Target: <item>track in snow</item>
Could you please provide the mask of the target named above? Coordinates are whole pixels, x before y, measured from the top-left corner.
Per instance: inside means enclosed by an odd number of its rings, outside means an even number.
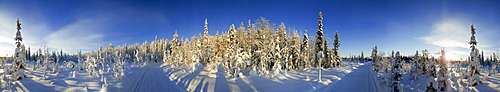
[[[379,84],[381,84],[373,74],[371,67],[371,63],[365,63],[365,65],[359,66],[358,69],[352,69],[354,70],[350,73],[341,78],[341,80],[339,80],[330,85],[325,91],[326,92],[334,92],[332,91],[339,92],[383,92],[384,90],[380,88]]]
[[[175,83],[171,82],[166,73],[162,71],[160,67],[158,65],[150,64],[151,65],[146,65],[135,71],[134,71],[130,74],[129,75],[124,82],[124,87],[123,91],[126,92],[184,92],[186,91],[175,84]]]

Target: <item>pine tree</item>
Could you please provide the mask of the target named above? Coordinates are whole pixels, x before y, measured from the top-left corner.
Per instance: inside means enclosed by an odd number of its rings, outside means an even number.
[[[450,79],[451,76],[450,75],[448,71],[447,64],[448,64],[448,60],[447,62],[445,55],[446,57],[446,52],[443,48],[443,50],[441,50],[440,63],[439,61],[440,69],[438,73],[438,89],[441,91],[451,91],[450,87],[451,89],[453,84],[453,83]]]
[[[340,66],[340,62],[342,61],[340,57],[340,54],[338,50],[339,50],[340,43],[339,39],[339,35],[337,31],[336,33],[334,43],[333,53],[335,57],[335,60],[334,58],[336,65],[334,66],[338,66],[336,67]]]
[[[299,56],[301,51],[300,48],[300,41],[299,36],[297,31],[294,31],[292,34],[292,38],[290,42],[291,47],[289,48],[291,48],[290,53],[292,58],[291,59],[292,62],[290,62],[291,67],[289,68],[294,69],[299,68]]]
[[[307,30],[304,30],[303,38],[301,46],[301,53],[302,51],[301,55],[302,59],[301,61],[303,62],[305,68],[306,67],[308,68],[311,67],[311,63],[309,59],[310,59],[309,44],[309,39],[307,34]]]
[[[400,82],[402,78],[401,78],[402,76],[400,72],[401,67],[402,67],[400,63],[402,62],[402,56],[401,56],[399,51],[397,51],[394,58],[393,57],[392,64],[392,74],[393,86],[392,84],[393,88],[393,92],[398,92],[403,89],[400,88]]]
[[[322,23],[323,17],[321,16],[323,16],[321,12],[319,12],[319,16],[318,21],[319,22],[318,27],[318,31],[316,33],[316,48],[315,53],[317,53],[316,56],[316,62],[318,62],[317,66],[318,70],[318,81],[321,81],[321,63],[322,59],[324,56],[324,54],[321,54],[323,50],[323,40],[324,42],[323,33],[323,28],[322,30],[323,25]]]
[[[208,23],[207,19],[205,19],[204,32],[204,37],[205,37],[209,36],[208,29]]]
[[[16,37],[14,39],[16,42],[16,47],[14,57],[14,61],[12,62],[15,62],[14,71],[13,78],[17,80],[24,79],[22,78],[27,77],[23,74],[25,74],[24,70],[26,69],[24,64],[27,60],[26,59],[25,49],[24,45],[22,41],[23,37],[22,38],[20,30],[22,29],[19,22],[19,19],[17,19],[17,30]]]
[[[322,60],[325,61],[321,63],[324,64],[321,66],[327,68],[331,68],[330,64],[331,66],[333,63],[332,64],[332,59],[328,57],[333,55],[329,54],[334,51],[329,50],[328,47],[328,40],[324,40],[323,45],[324,43],[323,48],[324,52],[323,50],[323,56],[326,56],[322,58],[324,59]]]
[[[287,40],[286,27],[284,23],[282,22],[279,26],[277,30],[277,34],[276,38],[277,36],[276,42],[277,42],[276,46],[278,53],[277,51],[278,55],[276,58],[278,62],[275,62],[275,65],[279,65],[281,67],[286,67],[286,65],[285,65],[288,58],[289,57],[287,51],[288,53],[288,50],[287,45],[288,47]]]
[[[377,46],[376,46],[374,47],[373,47],[371,55],[372,61],[373,64],[372,64],[374,71],[379,72],[380,68],[379,69],[380,65],[380,62],[377,55],[378,55],[377,52],[378,54]]]
[[[470,56],[471,60],[470,77],[471,75],[470,82],[472,86],[474,86],[479,84],[480,82],[481,84],[480,75],[480,60],[478,54],[479,54],[479,50],[475,47],[477,47],[477,42],[475,38],[475,29],[473,23],[471,26],[471,39],[469,43],[471,46],[470,45],[471,51]]]
[[[177,32],[175,32],[174,36],[173,34],[173,39],[171,40],[170,51],[170,57],[168,58],[172,59],[169,61],[174,63],[174,66],[178,66],[179,55],[177,54],[179,53],[178,49],[179,45],[179,41],[177,40],[179,40]]]
[[[419,62],[420,60],[418,51],[416,51],[416,53],[413,57],[411,61],[411,67],[410,69],[412,70],[410,70],[412,78],[413,79],[418,79],[418,74],[421,74],[420,71],[421,73],[420,69],[421,71],[421,66],[422,66]]]
[[[362,61],[363,62],[365,62],[364,52],[362,50],[360,58]]]

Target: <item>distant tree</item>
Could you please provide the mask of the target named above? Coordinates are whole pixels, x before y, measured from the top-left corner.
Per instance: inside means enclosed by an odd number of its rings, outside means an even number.
[[[433,74],[432,70],[435,70],[431,67],[433,67],[433,61],[430,61],[429,56],[430,58],[429,53],[427,49],[423,49],[425,50],[422,50],[422,55],[420,61],[418,61],[422,64],[420,64],[422,68],[421,68],[423,72],[421,73],[426,74],[428,74],[432,76],[433,76],[432,72]]]
[[[420,59],[418,51],[416,51],[416,53],[413,57],[411,61],[411,66],[410,71],[412,79],[418,79],[418,75],[421,74],[422,67],[420,66],[422,66],[419,61],[421,61],[418,59]]]
[[[395,55],[397,55],[393,58],[392,63],[392,77],[393,83],[392,88],[393,86],[393,92],[397,92],[402,91],[400,84],[401,78],[402,80],[402,74],[401,76],[400,69],[402,68],[401,63],[403,61],[399,51],[397,51]]]
[[[204,37],[205,37],[209,36],[208,29],[208,23],[207,19],[205,19],[204,32]]]
[[[376,46],[374,47],[373,47],[371,55],[372,63],[372,64],[374,71],[379,72],[380,68],[379,69],[380,65],[380,62],[378,58],[377,53],[378,53],[377,46]]]
[[[362,50],[360,58],[362,61],[362,62],[366,62],[364,61],[366,60],[364,56],[364,52]]]

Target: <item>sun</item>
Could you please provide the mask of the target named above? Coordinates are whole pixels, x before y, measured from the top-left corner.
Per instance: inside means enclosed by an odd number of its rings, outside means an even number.
[[[446,53],[445,57],[447,61],[452,60],[457,60],[456,56],[454,54],[450,53]]]

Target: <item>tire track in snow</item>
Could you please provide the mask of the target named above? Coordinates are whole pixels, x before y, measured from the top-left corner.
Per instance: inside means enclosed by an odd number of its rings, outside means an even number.
[[[146,65],[142,67],[141,68],[141,69],[135,71],[130,74],[124,82],[125,85],[124,92],[174,92],[184,92],[186,91],[175,84],[176,83],[171,82],[167,75],[161,69],[158,65]]]
[[[365,63],[365,64],[358,67],[358,69],[352,70],[354,71],[348,74],[347,74],[340,79],[342,80],[339,80],[328,86],[324,91],[327,92],[337,91],[338,92],[382,92],[381,88],[380,90],[378,84],[379,84],[370,67],[371,67],[371,63]]]

